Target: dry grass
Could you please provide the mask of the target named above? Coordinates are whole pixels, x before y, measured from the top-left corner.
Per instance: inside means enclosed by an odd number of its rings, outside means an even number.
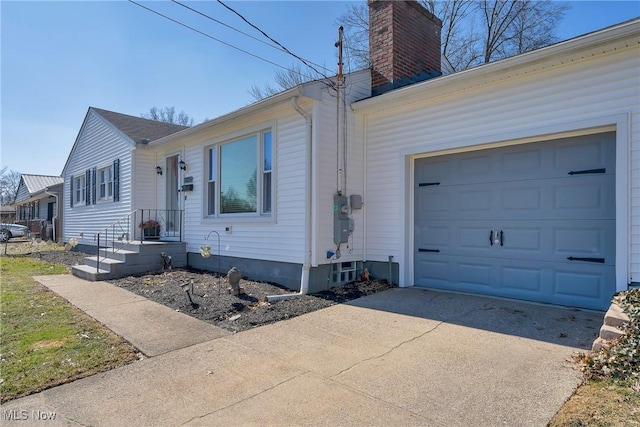
[[[0,363],[2,368],[0,376],[0,401],[3,402],[126,364],[137,359],[137,351],[128,343],[32,279],[32,275],[58,274],[67,273],[64,266],[40,261],[27,257],[13,257],[1,256],[0,269],[2,275],[0,312],[2,328],[0,332]]]
[[[606,426],[633,427],[640,426],[640,384],[623,383],[612,381],[601,381],[591,380],[580,387],[555,416],[549,426],[554,427],[578,427],[585,426],[602,427]]]
[[[630,318],[624,329],[625,335],[612,343],[610,347],[597,352],[582,354],[576,359],[582,367],[586,381],[560,410],[550,424],[552,426],[615,426],[626,427],[640,426],[640,290],[634,289],[617,294],[614,299]]]

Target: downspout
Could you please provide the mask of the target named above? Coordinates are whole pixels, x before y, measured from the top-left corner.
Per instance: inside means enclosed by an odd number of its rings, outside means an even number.
[[[58,241],[59,236],[57,235],[56,224],[56,220],[58,219],[58,215],[61,205],[60,207],[59,201],[59,197],[57,194],[48,192],[48,186],[44,191],[45,194],[55,197],[56,201],[56,213],[54,217],[53,215],[52,221],[52,225],[53,231],[54,241]]]
[[[301,296],[307,294],[309,287],[310,270],[312,254],[311,242],[312,226],[311,194],[312,190],[312,146],[312,117],[298,104],[296,95],[291,98],[291,105],[306,120],[306,130],[305,153],[307,161],[305,169],[305,186],[304,213],[305,217],[304,232],[304,264],[303,262],[300,284],[300,291],[297,293],[278,295],[270,295],[266,297],[269,302]]]

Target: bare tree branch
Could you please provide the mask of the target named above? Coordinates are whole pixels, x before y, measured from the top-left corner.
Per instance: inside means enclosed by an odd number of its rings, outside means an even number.
[[[15,203],[17,192],[21,177],[20,173],[16,171],[9,170],[7,165],[0,170],[0,204],[5,205],[10,205]]]
[[[248,92],[257,101],[294,87],[305,82],[322,78],[325,77],[313,70],[309,69],[305,70],[298,64],[291,64],[286,70],[282,69],[277,69],[275,72],[274,78],[276,86],[266,83],[262,86],[252,85]]]
[[[165,107],[161,109],[155,106],[150,108],[148,112],[140,115],[142,118],[185,126],[189,126],[189,127],[193,125],[194,119],[182,110],[180,113],[176,114],[175,107]]]
[[[570,6],[564,3],[547,0],[485,0],[480,2],[475,0],[418,0],[422,5],[442,20],[442,51],[454,68],[459,71],[492,61],[546,46],[556,41],[554,34],[558,24]],[[369,67],[368,28],[368,5],[364,2],[348,5],[346,10],[338,19],[336,24],[344,26],[348,64],[349,69],[360,69]]]

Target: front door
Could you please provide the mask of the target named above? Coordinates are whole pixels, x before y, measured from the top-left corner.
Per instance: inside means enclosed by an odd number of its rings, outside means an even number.
[[[47,221],[52,221],[53,219],[55,207],[55,202],[49,202],[47,208]]]
[[[179,185],[181,172],[179,166],[180,154],[175,154],[166,158],[166,170],[167,174],[166,183],[166,211],[164,214],[165,219],[164,229],[166,233],[166,237],[175,237],[179,235],[181,214],[180,186]]]

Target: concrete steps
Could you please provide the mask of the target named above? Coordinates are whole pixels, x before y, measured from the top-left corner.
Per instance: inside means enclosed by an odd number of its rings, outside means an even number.
[[[108,280],[116,277],[112,277],[110,270],[102,269],[97,270],[96,268],[85,264],[86,265],[76,265],[72,267],[72,274],[76,276],[85,280],[94,281],[99,281]]]
[[[599,336],[597,337],[592,346],[592,351],[597,352],[604,348],[608,348],[611,342],[612,341],[624,335],[624,331],[622,329],[626,323],[630,321],[629,317],[625,314],[618,304],[612,303],[604,318],[604,322],[600,330]]]
[[[72,274],[83,279],[93,281],[109,280],[152,271],[159,271],[163,269],[163,255],[170,257],[171,267],[182,267],[187,266],[186,243],[182,242],[147,241],[143,242],[135,241],[121,245],[115,249],[100,249],[100,258],[93,256],[85,258],[85,265],[81,265],[72,267]]]

